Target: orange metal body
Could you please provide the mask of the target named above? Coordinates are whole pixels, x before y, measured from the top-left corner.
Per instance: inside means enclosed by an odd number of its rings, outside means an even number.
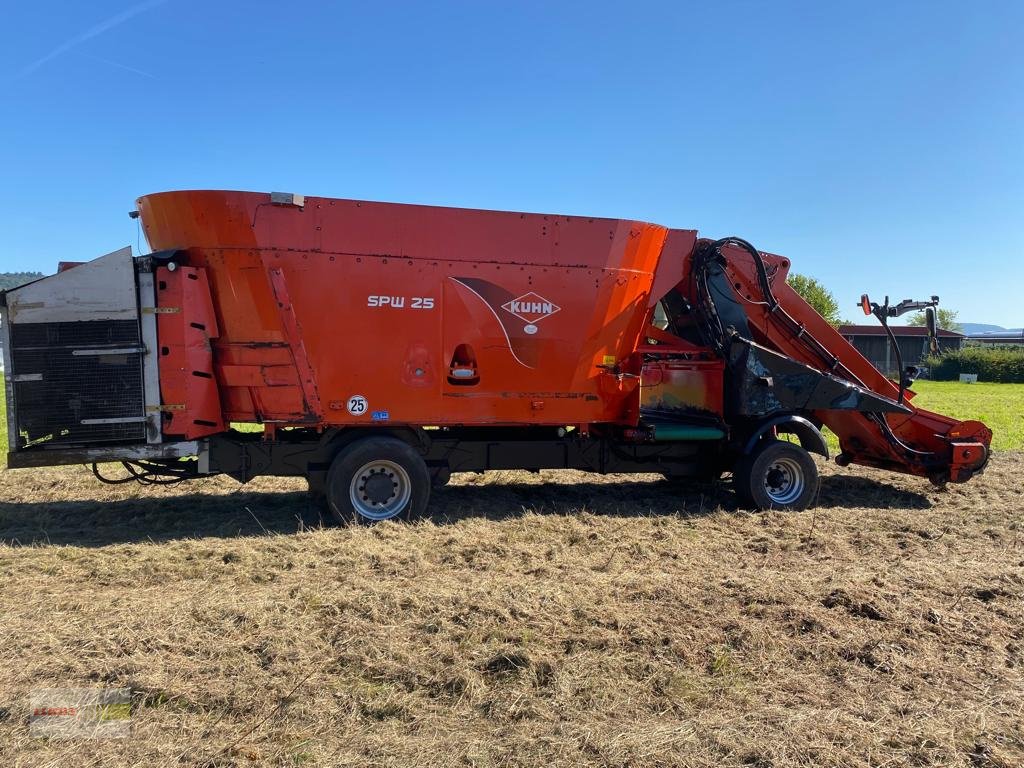
[[[669,337],[651,326],[654,304],[674,287],[684,296],[697,233],[637,221],[443,208],[310,197],[283,202],[263,193],[190,191],[153,194],[137,200],[146,236],[154,251],[183,250],[185,263],[202,278],[193,281],[184,270],[157,278],[177,289],[157,292],[160,308],[181,310],[160,315],[160,334],[176,333],[160,369],[165,405],[185,407],[171,412],[164,431],[193,438],[218,432],[230,421],[309,426],[390,425],[637,425],[641,407],[683,403],[708,414],[723,414],[723,363],[708,351]],[[914,409],[912,414],[886,416],[893,435],[916,450],[947,454],[950,480],[983,464],[990,433],[984,426]],[[895,400],[899,391],[785,283],[789,260],[765,254],[771,285],[780,305],[837,357],[862,386]],[[752,257],[737,248],[727,248],[731,283],[747,299],[753,340],[820,370],[822,361],[775,321],[762,303]],[[844,454],[850,461],[920,474],[927,473],[858,411],[826,411],[816,415],[840,436]],[[644,363],[644,352],[676,350],[680,359]],[[211,302],[180,286],[208,281]],[[215,379],[193,376],[200,368]]]
[[[636,421],[639,379],[616,376],[600,365],[627,362],[637,348],[657,271],[673,270],[669,285],[681,279],[681,263],[663,260],[668,229],[634,221],[435,208],[306,197],[302,207],[271,205],[266,194],[217,192],[177,192],[152,195],[138,200],[146,235],[154,250],[186,249],[188,264],[207,273],[217,314],[219,335],[209,338],[220,388],[218,401],[224,420],[329,425],[367,424],[376,419],[394,424],[579,424]],[[472,352],[476,381],[453,376],[452,365],[459,347]],[[680,254],[693,248],[696,232],[674,233]],[[212,393],[197,393],[192,409],[209,412]],[[350,413],[352,398],[363,398],[365,405]],[[212,433],[198,425],[189,437]]]
[[[222,415],[210,341],[220,335],[210,293],[206,270],[194,267],[180,267],[173,271],[163,267],[156,270],[157,306],[163,310],[157,314],[158,337],[160,342],[159,367],[164,420],[163,433],[169,437],[189,438],[222,431],[227,428]]]

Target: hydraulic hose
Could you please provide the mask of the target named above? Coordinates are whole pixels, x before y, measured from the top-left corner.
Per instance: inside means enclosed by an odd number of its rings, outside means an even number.
[[[770,312],[774,312],[779,305],[772,292],[763,258],[758,250],[749,242],[739,237],[731,236],[714,242],[711,247],[713,251],[720,252],[721,247],[725,245],[735,245],[746,251],[752,256],[758,275],[758,279],[764,300],[768,304]]]
[[[894,334],[885,319],[882,319],[882,324],[886,332],[891,345],[895,354],[899,379],[899,390],[897,402],[902,405],[904,400],[906,387],[904,385],[903,366],[902,355],[897,341]]]
[[[184,467],[180,468],[140,461],[121,461],[122,467],[128,472],[128,476],[120,478],[110,478],[103,475],[100,471],[97,463],[92,463],[91,470],[95,477],[102,482],[109,485],[118,485],[133,482],[137,482],[144,485],[171,485],[197,476],[195,473]]]
[[[726,346],[726,335],[718,315],[707,278],[707,264],[716,256],[724,261],[721,248],[728,245],[737,246],[749,254],[753,260],[762,294],[770,316],[780,322],[788,333],[797,338],[826,364],[831,372],[840,369],[848,380],[866,388],[865,384],[819,341],[810,334],[785,311],[773,294],[763,257],[753,245],[742,238],[731,236],[713,242],[695,256],[692,271],[692,277],[701,312],[699,318],[701,332],[707,342],[721,354]],[[892,448],[903,453],[912,460],[923,461],[924,457],[938,455],[932,452],[919,451],[908,446],[895,435],[883,414],[865,413],[865,417],[877,426],[881,435]],[[883,323],[896,354],[897,362],[901,372],[900,376],[898,404],[903,404],[905,391],[902,381],[902,357],[893,333],[887,324]]]

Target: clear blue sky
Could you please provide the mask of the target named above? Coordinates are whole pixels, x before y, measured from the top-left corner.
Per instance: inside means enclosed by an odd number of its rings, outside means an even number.
[[[136,224],[126,216],[138,194],[176,188],[233,188],[462,206],[639,218],[719,236],[735,234],[792,259],[797,270],[823,280],[852,318],[859,293],[921,298],[936,293],[966,321],[1024,325],[1024,2],[724,2],[603,5],[597,2],[311,3],[197,0],[6,3],[0,44],[0,270],[53,270],[58,259],[86,259],[136,241]]]

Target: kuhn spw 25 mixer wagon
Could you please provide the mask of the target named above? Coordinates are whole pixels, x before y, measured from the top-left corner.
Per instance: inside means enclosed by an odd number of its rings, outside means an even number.
[[[456,471],[573,468],[599,472],[654,472],[673,477],[715,478],[730,471],[739,497],[751,506],[802,509],[815,500],[819,479],[810,452],[828,456],[823,424],[840,437],[839,465],[855,463],[927,477],[935,483],[966,481],[986,465],[991,433],[982,423],[950,419],[913,406],[913,368],[894,381],[881,374],[785,283],[791,262],[734,238],[710,241],[693,232],[628,220],[470,210],[262,193],[186,190],[142,196],[136,211],[153,253],[135,258],[126,248],[1,295],[11,467],[121,461],[128,478],[161,483],[222,472],[244,482],[260,474],[305,476],[340,519],[378,520],[421,513],[432,488]],[[935,301],[874,305],[864,296],[863,308],[883,320],[911,309],[931,309]],[[237,432],[236,423],[260,424],[261,432]]]

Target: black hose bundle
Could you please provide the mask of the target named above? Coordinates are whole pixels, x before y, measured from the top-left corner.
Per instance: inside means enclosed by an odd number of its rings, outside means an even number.
[[[115,478],[109,478],[101,474],[97,462],[91,465],[92,472],[97,479],[108,485],[118,485],[133,482],[137,482],[144,485],[172,485],[197,476],[194,467],[184,464],[178,466],[142,461],[122,461],[121,465],[128,473],[127,477]]]
[[[764,303],[767,307],[769,317],[778,322],[788,334],[797,339],[822,362],[824,368],[827,372],[837,374],[860,386],[866,385],[820,342],[785,311],[772,292],[767,268],[762,255],[752,244],[741,238],[730,236],[707,244],[696,252],[691,272],[700,311],[698,325],[705,337],[705,342],[712,346],[721,354],[727,346],[729,336],[722,324],[708,282],[708,268],[714,261],[724,266],[727,262],[721,248],[730,245],[737,246],[748,253],[753,259]]]
[[[717,301],[728,299],[723,295],[716,300],[709,277],[713,265],[718,265],[723,271],[728,264],[721,248],[730,245],[738,247],[750,254],[754,262],[762,295],[770,313],[778,309],[778,302],[773,295],[766,267],[762,256],[752,244],[741,238],[731,236],[704,244],[695,252],[691,273],[695,297],[700,310],[697,314],[698,328],[705,343],[724,357],[730,336],[740,330],[731,323],[729,328],[723,323]],[[718,293],[722,293],[725,284],[719,279]]]
[[[751,256],[758,274],[758,280],[764,300],[767,304],[770,312],[774,312],[779,305],[772,292],[764,260],[759,251],[749,242],[741,238],[731,236],[714,242],[710,247],[721,256],[721,248],[726,245],[735,245],[748,252]]]
[[[731,236],[701,245],[694,254],[691,275],[697,307],[697,325],[705,344],[714,348],[719,355],[725,357],[731,336],[736,332],[736,328],[726,328],[723,323],[708,278],[710,265],[717,264],[724,268],[728,264],[721,248],[732,245],[746,251],[753,259],[762,296],[770,317],[820,359],[828,372],[840,375],[858,386],[865,387],[863,381],[857,376],[789,314],[779,303],[772,292],[767,269],[762,255],[752,244],[741,238]],[[914,464],[937,454],[915,449],[897,438],[883,413],[863,413],[864,417],[876,426],[887,443]],[[886,325],[886,330],[895,346],[891,329]],[[899,403],[903,404],[903,388],[901,384]]]
[[[693,286],[692,294],[695,298],[697,307],[696,318],[698,331],[704,343],[714,349],[721,357],[725,357],[727,335],[720,318],[708,282],[708,268],[711,261],[716,259],[724,262],[724,257],[712,244],[700,247],[694,254],[691,275]]]

